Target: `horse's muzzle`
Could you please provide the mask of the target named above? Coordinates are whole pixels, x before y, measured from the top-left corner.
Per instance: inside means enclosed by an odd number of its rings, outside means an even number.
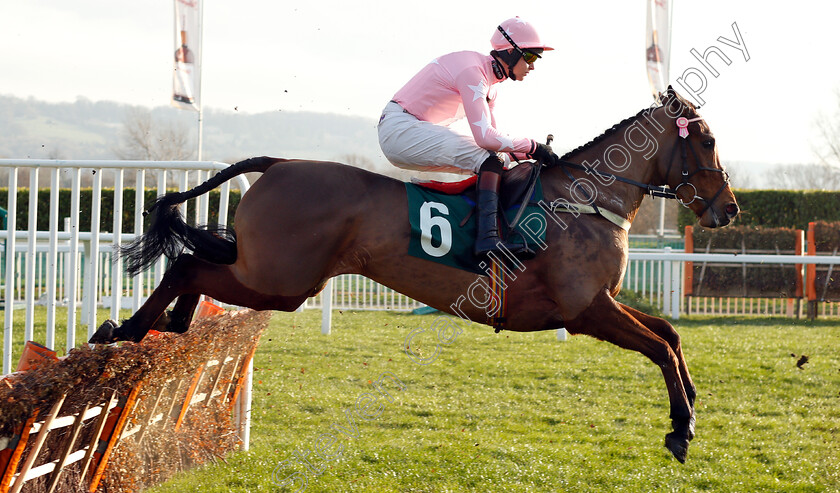
[[[739,212],[739,208],[737,204],[733,202],[726,204],[724,209],[726,216],[730,221],[737,216]]]
[[[728,225],[738,215],[739,211],[738,205],[734,202],[731,202],[724,205],[723,211],[723,215],[720,215],[710,209],[713,214],[713,220],[714,224],[713,227],[723,227]]]
[[[710,207],[706,208],[700,217],[700,225],[707,228],[717,228],[729,225],[738,214],[740,210],[738,206],[735,202],[730,202],[723,205],[721,209]]]

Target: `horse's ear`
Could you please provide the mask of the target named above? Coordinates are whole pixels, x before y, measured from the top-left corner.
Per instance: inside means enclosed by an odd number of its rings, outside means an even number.
[[[670,84],[664,94],[664,97],[660,96],[660,100],[663,105],[667,105],[676,103],[678,106],[696,111],[697,107],[693,103],[679,95],[673,88]]]
[[[674,89],[672,85],[669,85],[664,93],[664,99],[680,99],[679,95],[677,93]]]
[[[675,99],[679,100],[679,97],[676,93],[671,85],[669,85],[666,90],[658,93],[657,97],[657,101],[660,105],[664,106],[668,105],[671,100]]]

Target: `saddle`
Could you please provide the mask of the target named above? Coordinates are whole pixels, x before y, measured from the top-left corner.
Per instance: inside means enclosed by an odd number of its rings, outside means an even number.
[[[533,190],[532,183],[534,183],[539,173],[539,167],[533,161],[524,161],[503,173],[499,192],[500,206],[502,210],[507,210],[522,203],[528,199],[524,196],[529,193],[529,190]],[[463,195],[474,204],[476,199],[476,190],[477,174],[467,179],[456,182],[425,181],[414,183],[419,186],[449,195]]]

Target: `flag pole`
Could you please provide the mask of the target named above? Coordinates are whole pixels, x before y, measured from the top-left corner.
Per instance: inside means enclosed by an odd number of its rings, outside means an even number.
[[[198,121],[197,157],[197,161],[201,161],[203,157],[203,104],[202,81],[202,75],[204,74],[198,73],[198,92],[199,96]],[[200,4],[199,21],[199,39],[198,62],[198,66],[203,73],[203,66],[202,62],[203,54],[203,42],[204,8],[205,2],[201,2]]]
[[[657,99],[660,93],[666,90],[668,86],[672,36],[673,4],[670,0],[647,0],[647,24],[646,35],[652,38],[646,52],[648,76],[654,98]],[[665,236],[665,201],[660,201],[657,234],[661,238]],[[661,43],[664,38],[666,45],[664,49]],[[666,10],[663,15],[660,9]]]

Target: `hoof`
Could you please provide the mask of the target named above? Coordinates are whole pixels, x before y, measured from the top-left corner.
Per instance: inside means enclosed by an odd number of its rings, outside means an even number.
[[[91,344],[110,344],[120,340],[115,333],[118,326],[117,322],[109,319],[102,323],[95,333],[93,335],[88,342]]]
[[[689,441],[686,436],[681,436],[677,432],[673,432],[666,435],[665,446],[674,456],[680,463],[685,463],[688,453]]]

